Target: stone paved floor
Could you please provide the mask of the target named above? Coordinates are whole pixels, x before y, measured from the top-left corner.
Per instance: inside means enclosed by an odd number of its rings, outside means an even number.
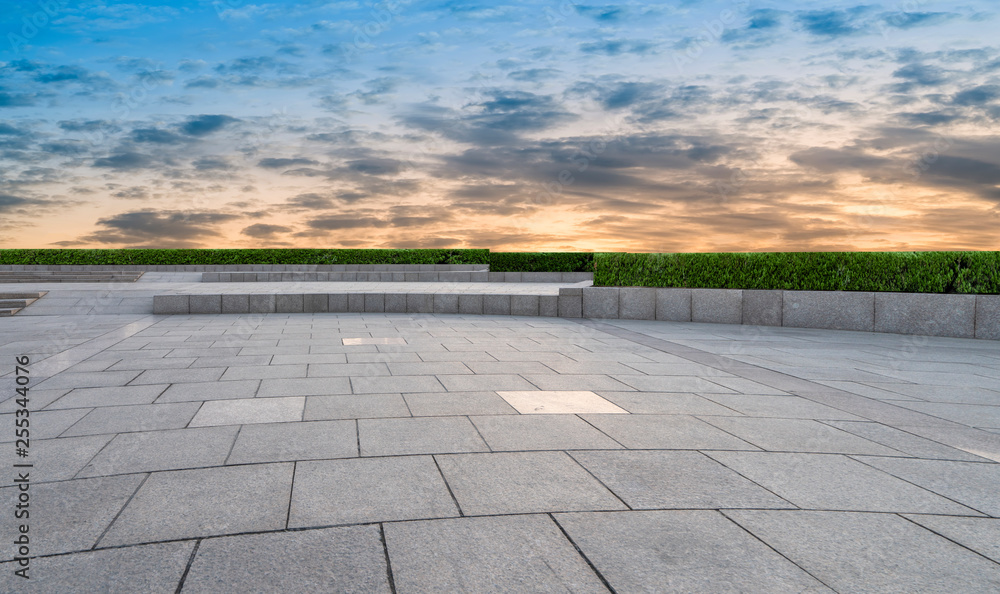
[[[14,419],[15,401],[0,402],[0,442],[4,465],[0,591],[37,592],[390,592],[670,592],[996,592],[1000,583],[1000,342],[827,331],[653,322],[385,314],[278,314],[247,316],[58,315],[0,318],[0,401],[13,395],[14,355],[31,355],[31,555],[30,583],[14,576]]]

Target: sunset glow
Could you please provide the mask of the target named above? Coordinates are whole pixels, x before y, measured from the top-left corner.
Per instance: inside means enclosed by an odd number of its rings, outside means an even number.
[[[1000,250],[1000,55],[995,40],[999,22],[996,2],[875,2],[698,1],[589,4],[541,0],[505,3],[431,2],[245,2],[238,0],[125,3],[47,1],[10,3],[0,20],[0,248],[229,247],[471,247],[510,251],[795,251]]]

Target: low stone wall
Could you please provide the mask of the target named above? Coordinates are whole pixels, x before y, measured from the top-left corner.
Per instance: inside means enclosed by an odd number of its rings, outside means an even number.
[[[586,318],[627,319],[697,322],[846,330],[1000,340],[1000,296],[982,295],[807,291],[648,288],[640,287],[589,287],[579,289],[581,316]],[[567,297],[575,294],[570,290],[565,293]]]
[[[287,294],[157,295],[154,299],[154,314],[208,314],[357,312],[378,313],[422,313],[542,316],[574,318],[650,320],[845,330],[1000,340],[1000,296],[853,292],[772,291],[624,287],[559,288],[559,295],[379,293]]]
[[[488,264],[449,265],[445,264],[375,265],[276,265],[256,264],[252,265],[102,265],[0,265],[0,271],[145,271],[168,272],[334,272],[383,271],[406,272],[429,271],[477,271],[488,270]]]
[[[551,295],[389,293],[285,294],[262,294],[180,295],[158,295],[154,297],[153,309],[155,314],[290,313],[349,313],[425,313],[491,315],[557,316],[559,296]]]
[[[246,272],[203,272],[201,282],[515,282],[538,283],[558,283],[592,281],[594,274],[579,272],[490,272],[486,270],[458,270],[454,269],[432,270],[413,270],[406,267],[386,267],[390,270],[356,271],[305,271],[283,272],[272,271]]]

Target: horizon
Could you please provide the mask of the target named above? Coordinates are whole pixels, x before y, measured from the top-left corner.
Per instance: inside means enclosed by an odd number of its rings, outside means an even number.
[[[998,8],[985,1],[817,2],[804,11],[791,2],[707,1],[598,4],[535,1],[486,4],[443,2],[250,3],[232,0],[132,3],[40,1],[9,9],[0,22],[0,249],[117,248],[413,248],[620,252],[974,251],[1000,249],[1000,53],[994,44]]]

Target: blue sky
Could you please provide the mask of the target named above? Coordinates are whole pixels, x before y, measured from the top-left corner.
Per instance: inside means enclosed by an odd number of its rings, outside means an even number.
[[[0,247],[485,247],[504,250],[725,251],[1000,249],[1000,59],[995,2],[787,2],[750,0],[600,3],[545,1],[506,3],[392,1],[251,3],[240,0],[128,3],[43,1],[17,2],[0,16]]]

